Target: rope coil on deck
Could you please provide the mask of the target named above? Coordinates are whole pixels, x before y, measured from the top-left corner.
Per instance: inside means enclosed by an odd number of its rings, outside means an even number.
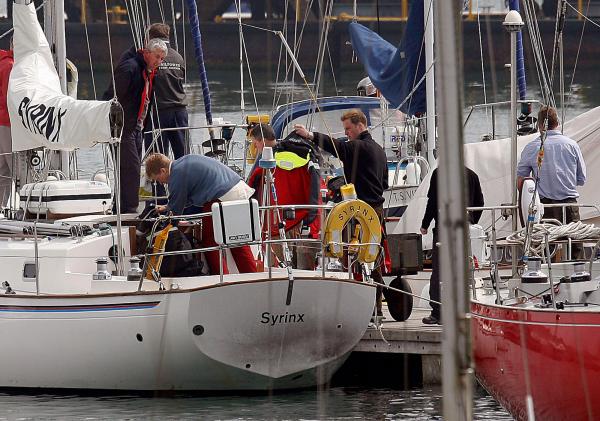
[[[531,252],[537,256],[541,256],[543,252],[545,237],[547,234],[549,242],[560,240],[565,240],[569,239],[578,241],[591,240],[596,241],[600,236],[600,228],[590,224],[586,224],[580,221],[558,226],[557,223],[547,222],[539,223],[533,225],[530,233],[531,239]],[[507,240],[524,246],[526,239],[526,231],[525,228],[508,236]]]

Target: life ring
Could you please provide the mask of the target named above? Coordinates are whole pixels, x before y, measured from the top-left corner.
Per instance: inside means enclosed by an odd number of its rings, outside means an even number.
[[[357,244],[358,251],[357,260],[362,263],[372,263],[377,259],[379,252],[382,234],[380,222],[376,211],[364,201],[357,199],[343,201],[335,205],[328,215],[325,221],[324,238],[323,242],[325,250],[326,256],[339,258],[343,257],[342,232],[351,219],[355,219],[360,223],[362,232],[362,241],[370,244]]]

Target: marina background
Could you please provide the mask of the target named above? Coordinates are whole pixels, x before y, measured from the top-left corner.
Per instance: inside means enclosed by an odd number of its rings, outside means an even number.
[[[392,387],[374,384],[348,385],[335,380],[330,388],[264,395],[220,396],[178,395],[162,397],[146,395],[54,393],[50,391],[9,391],[0,393],[0,420],[59,419],[217,419],[240,420],[279,419],[393,419],[427,420],[441,419],[441,388],[411,388],[404,390],[401,379]],[[229,28],[208,23],[205,33],[205,52],[208,59],[207,68],[212,95],[214,116],[236,123],[241,123],[239,73],[237,67],[237,26],[228,24]],[[262,34],[256,38],[251,63],[258,105],[251,104],[252,93],[246,84],[247,113],[270,113],[273,100],[274,84],[279,46],[273,36],[267,42]],[[598,58],[591,50],[583,50],[581,63],[575,75],[575,84],[571,87],[572,69],[567,71],[567,89],[573,89],[567,99],[570,104],[567,118],[600,104],[600,89],[595,71]],[[327,77],[322,94],[353,95],[359,80],[364,76],[360,64],[352,63],[343,36],[339,34],[336,45],[339,55],[335,83],[330,72],[326,72]],[[499,21],[494,21],[494,40],[494,63],[495,81],[491,81],[491,67],[487,68],[486,88],[489,101],[503,101],[509,98],[508,73],[502,67],[508,56],[508,37],[501,28]],[[479,40],[465,29],[465,115],[472,104],[483,102],[483,83],[480,69]],[[80,68],[80,98],[94,98],[87,58],[70,47],[76,39],[79,48],[85,49],[82,26],[73,24],[67,27],[70,57]],[[205,125],[201,95],[195,65],[188,68],[190,103],[190,126]],[[107,49],[92,40],[91,44],[99,47],[92,49],[95,72],[96,94],[101,95],[110,80]],[[474,403],[476,419],[507,420],[511,419],[493,399],[479,389]],[[489,129],[484,112],[473,115],[473,121],[466,129],[467,141],[476,141]],[[100,167],[99,150],[81,153],[83,169],[91,173]],[[121,26],[115,33],[122,32],[122,41],[113,46],[115,60],[132,42],[127,37],[129,26]],[[533,71],[528,73],[529,97],[538,98],[539,91]],[[497,115],[499,133],[508,134],[506,114]],[[577,41],[567,48],[566,69],[573,62]],[[310,69],[316,59],[308,54],[302,55],[301,63]],[[398,41],[402,31],[389,26],[390,42]],[[198,144],[208,136],[202,131],[192,135],[192,143]],[[305,89],[297,86],[294,90],[299,99],[306,97]],[[593,42],[588,38],[585,48],[593,48]],[[313,28],[313,37],[317,36],[317,28]],[[227,28],[232,33],[224,38]],[[98,25],[98,33],[106,26]],[[403,365],[401,360],[393,364]]]
[[[399,376],[390,385],[390,379],[383,381],[385,372],[405,368],[411,361],[398,356],[393,362],[366,365],[366,371],[372,369],[368,379],[347,379],[354,374],[343,368],[330,387],[316,390],[293,391],[271,395],[223,395],[211,396],[178,394],[170,396],[160,396],[128,394],[79,394],[75,392],[31,391],[0,391],[0,420],[71,419],[168,419],[275,420],[293,419],[344,420],[360,419],[395,420],[430,420],[441,419],[441,387],[421,387],[413,385],[406,387],[403,376]],[[239,74],[236,68],[214,70],[209,64],[208,71],[213,102],[213,116],[240,123],[241,115],[239,108],[240,99]],[[578,72],[570,99],[570,106],[567,116],[573,116],[587,109],[600,105],[600,89],[595,83],[597,79],[593,71]],[[511,420],[510,416],[489,396],[479,387],[474,402],[476,420]],[[275,69],[268,72],[256,72],[254,79],[259,111],[269,113],[273,99]],[[190,126],[205,124],[199,83],[192,69],[189,73],[190,81]],[[483,101],[481,73],[468,71],[465,75],[465,113],[469,105]],[[355,93],[356,84],[364,75],[357,64],[347,69],[337,80],[339,93],[350,95]],[[88,173],[101,167],[100,152],[98,149],[80,153],[80,166]],[[477,112],[472,118],[473,128],[467,128],[467,135],[475,142],[488,126],[484,112]],[[497,82],[497,100],[507,100],[509,94],[508,75],[499,70]],[[80,95],[90,98],[92,90],[89,75],[81,74]],[[110,77],[108,73],[97,73],[96,85],[104,89]],[[539,90],[532,75],[529,75],[529,97],[536,98]],[[499,133],[507,133],[506,114],[497,116]],[[195,131],[191,142],[198,144],[207,137],[206,131]],[[324,84],[324,94],[334,94],[333,84],[329,78]],[[294,91],[299,98],[306,96],[305,89],[298,87]],[[252,112],[254,105],[247,103],[247,112]],[[247,90],[245,99],[250,100],[251,92]],[[235,136],[244,136],[239,128]]]

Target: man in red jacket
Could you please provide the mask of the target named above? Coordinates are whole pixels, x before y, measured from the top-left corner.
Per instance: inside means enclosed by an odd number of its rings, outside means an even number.
[[[0,50],[0,207],[6,206],[10,197],[12,182],[12,142],[9,116],[7,106],[7,95],[9,78],[14,63],[13,52],[13,42],[11,37],[9,50]]]
[[[276,164],[273,173],[277,202],[278,206],[293,205],[316,205],[321,203],[320,190],[320,179],[317,153],[315,148],[309,143],[300,138],[289,138],[277,142],[272,127],[267,124],[259,124],[251,129],[250,136],[257,149],[257,160],[261,159],[264,146],[272,147]],[[279,222],[283,220],[287,239],[301,238],[302,227],[308,227],[311,238],[319,238],[320,220],[316,209],[296,209],[295,213],[291,215],[281,211],[272,214],[271,227],[272,238],[279,238]],[[294,248],[293,265],[301,269],[314,269],[316,256],[312,246],[298,246]],[[252,169],[248,179],[248,185],[255,189],[255,196],[261,205],[266,205],[266,199],[264,191],[265,170],[256,164]],[[284,258],[282,248],[277,245],[273,245],[274,261],[275,265]],[[271,191],[271,204],[275,206],[275,197]]]

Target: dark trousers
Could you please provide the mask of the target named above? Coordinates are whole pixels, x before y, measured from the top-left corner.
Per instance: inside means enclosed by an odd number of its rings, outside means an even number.
[[[384,284],[381,267],[384,263],[385,258],[383,248],[381,248],[380,252],[380,256],[382,257],[380,265],[375,267],[371,275],[374,282],[380,284]],[[383,205],[378,206],[372,206],[376,212],[381,224],[383,236],[385,235],[385,222],[384,218]],[[378,316],[382,315],[381,309],[382,295],[383,291],[382,287],[377,287],[376,292],[376,311]],[[382,238],[382,245],[383,243],[383,237]]]
[[[371,273],[371,276],[374,282],[378,284],[384,284],[381,267],[384,263],[384,255],[380,261],[380,265],[374,267]],[[377,287],[376,292],[376,315],[382,315],[381,308],[382,310],[382,299],[383,291],[382,287]],[[376,213],[380,221],[384,234],[385,232],[385,223],[383,215],[383,205],[372,206]],[[343,241],[348,242],[349,240],[348,230],[345,228],[342,234]],[[342,263],[344,268],[347,268],[348,256],[347,251],[345,251]],[[353,266],[353,272],[361,274],[361,270],[355,266]],[[353,233],[354,226],[350,224],[350,229]],[[379,253],[383,254],[383,247]],[[383,243],[383,237],[382,239],[382,245]]]
[[[432,262],[432,269],[429,287],[429,298],[438,302],[441,302],[441,293],[439,273],[440,266],[439,255],[439,249],[437,245],[439,238],[437,228],[433,228]],[[441,321],[441,306],[438,304],[430,302],[432,309],[431,316]]]
[[[575,206],[567,206],[563,207],[545,207],[543,219],[555,219],[565,224],[580,221],[579,207]],[[554,204],[577,203],[577,198],[570,198],[559,200],[545,198],[541,197],[540,200],[543,204]],[[584,259],[583,244],[572,244],[572,259]]]
[[[120,148],[120,161],[119,165],[120,171],[120,202],[121,213],[137,213],[139,202],[140,169],[141,163],[142,146],[141,131],[137,129],[124,129],[121,139]]]
[[[152,145],[153,133],[147,133],[144,137],[144,143],[146,151],[152,147],[152,152],[158,152],[168,156],[172,147],[174,159],[177,159],[189,152],[187,146],[185,130],[163,131],[159,136],[156,143]],[[177,107],[163,110],[153,113],[153,119],[155,126],[164,129],[171,128],[188,127],[188,113],[186,107]]]

